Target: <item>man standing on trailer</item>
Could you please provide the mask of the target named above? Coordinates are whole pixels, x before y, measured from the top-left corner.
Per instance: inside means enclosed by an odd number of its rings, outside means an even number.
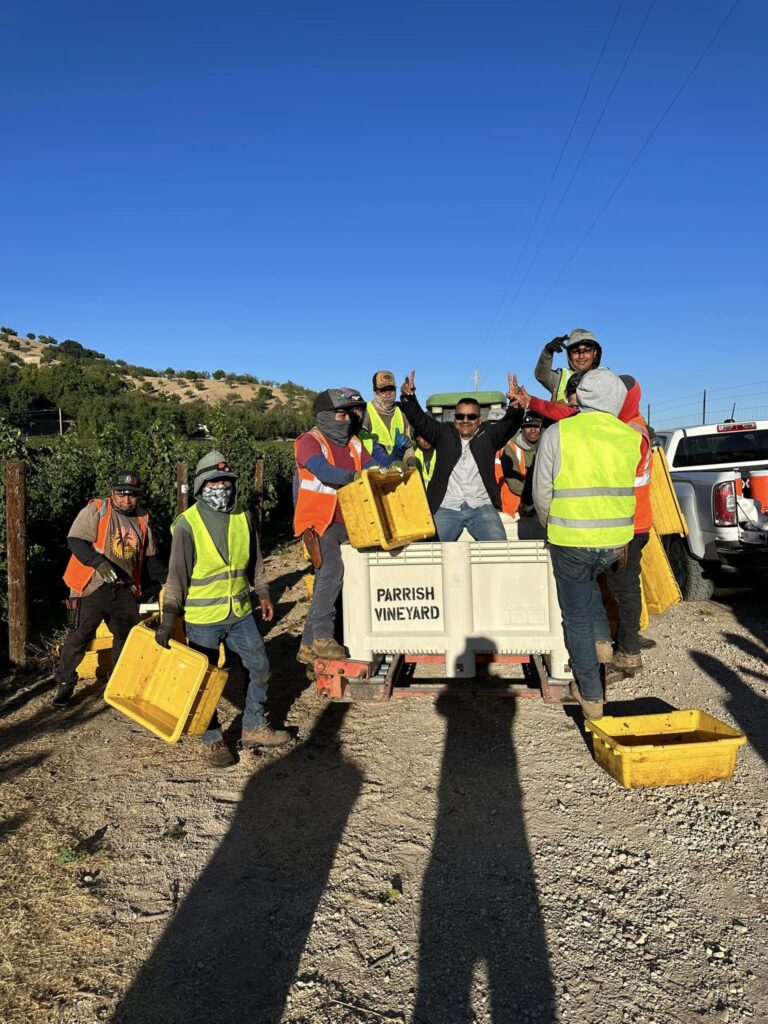
[[[402,459],[412,454],[407,435],[408,422],[401,405],[396,402],[396,385],[394,373],[388,370],[378,370],[372,375],[373,399],[367,403],[362,423],[362,429],[368,433],[375,444],[380,445],[389,456],[396,449],[400,450],[397,458]]]
[[[565,387],[570,376],[575,372],[583,373],[600,366],[602,351],[600,344],[592,333],[584,329],[576,328],[568,335],[555,338],[543,348],[535,369],[535,377],[551,394],[553,400],[565,401]],[[554,354],[564,351],[567,353],[568,367],[557,371],[552,368]]]

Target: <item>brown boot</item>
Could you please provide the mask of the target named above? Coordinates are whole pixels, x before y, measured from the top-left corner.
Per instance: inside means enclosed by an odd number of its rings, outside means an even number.
[[[312,645],[312,651],[315,658],[322,658],[328,660],[342,660],[348,658],[349,654],[346,648],[339,644],[331,637],[324,637],[315,639]]]
[[[266,724],[255,730],[242,730],[242,743],[244,747],[280,747],[291,741],[291,735],[288,731],[280,729],[275,729]]]
[[[599,719],[603,717],[603,701],[590,701],[583,697],[577,684],[574,680],[570,685],[569,689],[572,696],[581,706],[583,711],[584,717],[591,720]]]
[[[299,648],[296,659],[299,663],[307,665],[313,665],[315,658],[311,645],[302,643]]]
[[[612,644],[607,641],[596,641],[595,645],[597,658],[599,664],[611,664],[614,658],[614,654]]]
[[[613,666],[633,676],[643,670],[643,666],[642,656],[640,653],[634,654],[629,654],[621,651],[617,651],[614,657]]]
[[[206,743],[202,744],[204,757],[209,767],[220,769],[225,769],[233,766],[236,762],[232,753],[222,739],[211,743]]]

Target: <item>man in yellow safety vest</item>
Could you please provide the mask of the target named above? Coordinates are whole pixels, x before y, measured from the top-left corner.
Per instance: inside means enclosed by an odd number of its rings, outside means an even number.
[[[603,711],[603,691],[599,671],[596,638],[610,635],[597,577],[617,561],[634,534],[635,478],[641,443],[640,434],[617,418],[628,392],[623,382],[608,369],[602,368],[585,372],[575,392],[580,414],[556,422],[542,434],[534,467],[533,498],[538,517],[546,530],[563,622],[565,642],[576,683],[571,685],[572,696],[580,703],[587,718],[601,718]]]
[[[270,669],[263,642],[253,614],[251,589],[255,590],[263,620],[272,621],[274,613],[261,554],[258,535],[249,513],[238,503],[237,476],[221,453],[213,450],[198,462],[193,488],[194,504],[179,516],[173,524],[169,571],[164,596],[162,619],[155,638],[160,645],[168,648],[177,616],[184,615],[186,633],[190,646],[208,655],[210,662],[217,663],[220,644],[240,658],[246,677],[247,686],[242,733],[244,747],[277,747],[290,741],[289,732],[269,726],[265,715],[266,689]],[[215,711],[208,729],[202,738],[205,756],[211,767],[226,768],[235,760],[224,740]]]
[[[568,335],[557,337],[544,346],[535,369],[535,377],[551,394],[553,401],[565,401],[565,388],[569,378],[575,372],[583,373],[600,366],[602,354],[602,348],[593,334],[585,329],[577,328]],[[556,371],[552,367],[554,353],[566,351],[568,367]]]
[[[380,445],[389,456],[395,448],[400,450],[399,459],[408,459],[413,455],[407,440],[408,422],[399,403],[395,401],[396,391],[395,376],[391,370],[377,370],[372,378],[374,397],[367,404],[361,428],[370,435],[374,444]]]

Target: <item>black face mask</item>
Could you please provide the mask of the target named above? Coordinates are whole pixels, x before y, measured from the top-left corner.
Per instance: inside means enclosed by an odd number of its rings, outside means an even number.
[[[337,420],[334,412],[325,411],[317,414],[317,419],[318,427],[322,434],[327,437],[330,441],[340,446],[346,446],[353,433],[353,427],[352,423],[349,419],[341,420]]]

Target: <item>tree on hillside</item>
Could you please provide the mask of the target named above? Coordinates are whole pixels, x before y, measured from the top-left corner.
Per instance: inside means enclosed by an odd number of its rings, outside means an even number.
[[[223,380],[226,376],[225,371],[221,369],[218,369],[213,372],[212,377],[216,380]]]

